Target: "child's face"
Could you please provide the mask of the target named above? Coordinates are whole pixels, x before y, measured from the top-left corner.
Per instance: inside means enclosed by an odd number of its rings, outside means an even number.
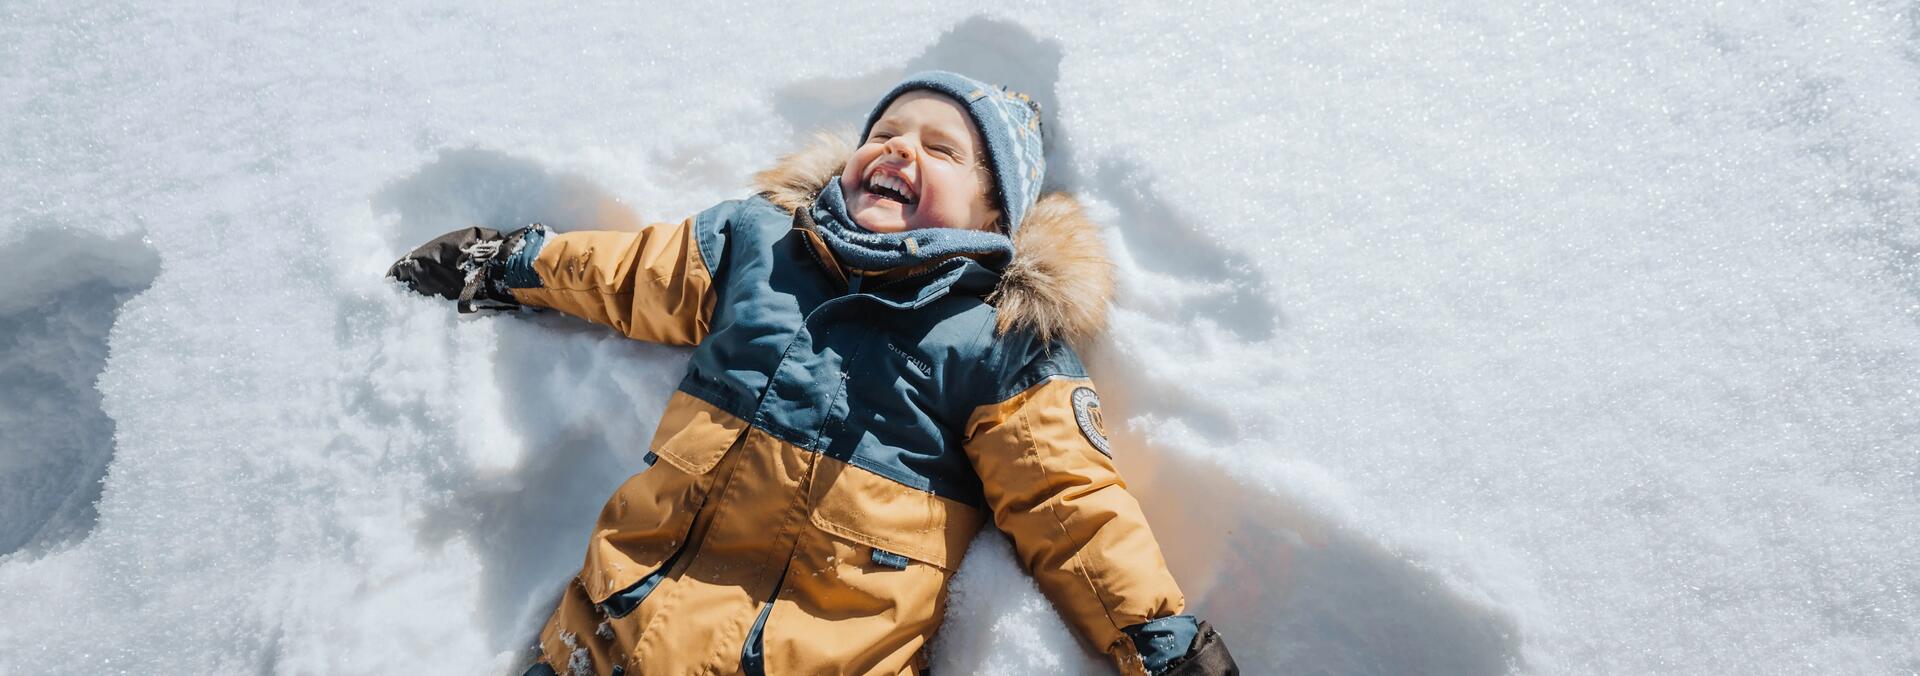
[[[848,209],[856,223],[869,231],[885,233],[927,228],[987,229],[1000,215],[989,199],[990,174],[986,166],[984,142],[963,107],[946,96],[926,91],[913,91],[895,98],[872,128],[867,139],[852,153],[840,178]]]

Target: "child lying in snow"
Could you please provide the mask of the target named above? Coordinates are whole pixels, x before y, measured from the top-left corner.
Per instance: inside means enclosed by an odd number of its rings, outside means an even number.
[[[552,308],[606,325],[636,339],[695,346],[687,374],[670,400],[651,445],[652,467],[628,479],[608,500],[588,543],[584,566],[542,631],[536,673],[922,673],[928,641],[942,619],[944,587],[989,513],[1070,626],[1129,674],[1237,674],[1219,635],[1190,615],[1138,506],[1113,467],[1096,394],[1069,343],[1101,330],[1112,279],[1100,242],[1070,196],[1040,193],[1044,167],[1038,107],[1025,97],[953,73],[931,72],[908,78],[878,102],[857,149],[828,143],[787,158],[758,177],[760,194],[638,232],[552,232],[537,224],[507,235],[476,227],[444,235],[397,262],[389,273],[417,291],[473,301]]]

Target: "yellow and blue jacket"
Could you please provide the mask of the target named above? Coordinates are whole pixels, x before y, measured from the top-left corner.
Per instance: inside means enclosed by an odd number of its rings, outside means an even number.
[[[942,619],[945,587],[982,524],[991,517],[1068,624],[1126,673],[1144,673],[1186,650],[1193,623],[1146,521],[1112,463],[1094,387],[1069,343],[1100,329],[1113,281],[1100,241],[1070,197],[1046,195],[1023,220],[1011,263],[958,256],[880,276],[845,270],[813,230],[806,206],[837,170],[845,149],[817,144],[759,177],[760,194],[636,232],[531,232],[505,268],[516,301],[580,316],[639,340],[693,346],[691,361],[650,442],[651,467],[630,478],[609,498],[589,538],[584,565],[540,636],[544,662],[559,672],[610,674],[917,673],[925,669],[925,647]]]

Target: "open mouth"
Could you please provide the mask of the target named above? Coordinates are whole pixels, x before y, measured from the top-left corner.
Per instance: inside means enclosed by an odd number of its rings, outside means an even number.
[[[884,171],[878,166],[870,171],[863,187],[868,193],[880,198],[892,200],[905,205],[916,204],[918,196],[912,185],[892,171]]]

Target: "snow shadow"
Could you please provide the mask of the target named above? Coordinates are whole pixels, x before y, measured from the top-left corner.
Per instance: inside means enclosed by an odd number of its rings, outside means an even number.
[[[489,644],[503,651],[528,646],[581,561],[592,524],[608,496],[631,475],[645,469],[644,456],[655,425],[685,367],[686,349],[637,342],[570,316],[528,311],[447,319],[492,323],[490,373],[470,376],[465,385],[488,395],[475,403],[496,438],[470,439],[458,433],[435,437],[467,461],[443,475],[450,501],[431,507],[419,529],[428,545],[460,537],[471,546],[483,562],[478,597]],[[600,185],[583,177],[551,171],[536,161],[487,149],[445,150],[414,174],[391,182],[372,198],[375,210],[398,217],[388,235],[397,253],[447,231],[475,224],[505,230],[538,220],[560,230],[637,230],[641,218]],[[356,410],[374,420],[427,419],[425,410],[396,410],[370,390]],[[375,318],[357,331],[376,331],[393,320]]]
[[[69,230],[49,228],[26,232],[15,241],[0,246],[0,260],[7,261],[8,273],[0,278],[0,431],[0,521],[0,556],[41,553],[84,537],[95,525],[104,478],[114,453],[115,422],[104,411],[96,381],[109,359],[111,329],[124,302],[150,287],[160,270],[159,254],[137,234],[117,239]]]
[[[1150,481],[1139,481],[1145,509],[1165,547],[1167,562],[1188,595],[1191,612],[1216,624],[1242,664],[1285,665],[1287,673],[1367,675],[1425,674],[1452,676],[1489,676],[1520,671],[1518,622],[1495,609],[1458,595],[1447,583],[1404,553],[1394,552],[1314,512],[1253,477],[1263,475],[1190,458],[1155,466]]]
[[[642,225],[639,215],[595,182],[577,175],[550,171],[532,160],[480,148],[439,150],[437,157],[412,176],[388,184],[371,199],[375,213],[398,215],[399,226],[384,233],[397,255],[436,236],[460,228],[478,225],[507,231],[538,221],[558,230],[585,228],[637,231]]]
[[[1458,676],[1490,676],[1521,671],[1519,625],[1501,609],[1465,596],[1412,553],[1395,550],[1344,524],[1286,488],[1289,472],[1312,471],[1283,463],[1277,455],[1246,452],[1259,431],[1237,428],[1235,406],[1249,405],[1246,396],[1222,393],[1218,399],[1197,399],[1185,386],[1125,365],[1109,346],[1096,346],[1087,353],[1089,366],[1099,381],[1110,420],[1178,421],[1189,433],[1168,435],[1177,441],[1159,442],[1126,425],[1109,426],[1119,466],[1149,518],[1170,567],[1186,592],[1191,612],[1218,625],[1241,664],[1285,665],[1289,673],[1358,675],[1427,674]]]
[[[1166,276],[1179,283],[1156,285],[1157,291],[1178,300],[1172,320],[1188,327],[1205,318],[1244,342],[1268,341],[1287,325],[1285,314],[1272,300],[1276,295],[1266,286],[1255,258],[1219,242],[1153,187],[1153,172],[1131,159],[1102,158],[1076,193],[1108,203],[1116,210],[1110,224],[1118,233],[1127,259],[1141,270]]]

